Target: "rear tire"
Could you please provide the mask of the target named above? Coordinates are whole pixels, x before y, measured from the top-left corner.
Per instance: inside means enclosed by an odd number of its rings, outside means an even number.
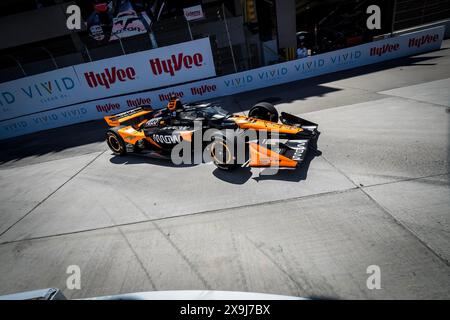
[[[127,153],[125,144],[121,136],[115,132],[111,130],[109,130],[106,135],[107,144],[113,153],[120,156],[124,155]]]
[[[279,117],[278,112],[275,107],[271,104],[267,102],[260,102],[252,107],[249,112],[248,115],[250,117],[273,122],[278,122]]]

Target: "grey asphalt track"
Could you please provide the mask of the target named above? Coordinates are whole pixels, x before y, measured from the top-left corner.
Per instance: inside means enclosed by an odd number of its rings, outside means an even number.
[[[244,112],[257,101],[270,100],[279,110],[298,114],[319,124],[321,132],[317,152],[303,168],[271,175],[256,169],[224,173],[207,164],[176,167],[167,162],[134,156],[114,157],[103,140],[106,126],[101,120],[47,131],[0,142],[0,294],[50,287],[60,288],[69,299],[151,290],[201,289],[247,291],[308,297],[348,299],[450,299],[450,192],[449,175],[450,41],[445,41],[442,50],[311,79],[228,97],[221,99],[234,112]],[[81,290],[70,290],[66,287],[67,267],[76,264],[81,268]],[[377,264],[381,271],[381,289],[367,289],[367,267]]]

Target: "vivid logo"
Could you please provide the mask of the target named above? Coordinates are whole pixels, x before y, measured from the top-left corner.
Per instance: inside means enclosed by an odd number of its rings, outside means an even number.
[[[117,81],[124,82],[128,80],[133,80],[137,77],[134,68],[130,67],[123,69],[118,69],[115,67],[110,68],[112,69],[106,68],[105,67],[104,72],[96,73],[92,72],[88,72],[84,73],[85,78],[89,87],[94,88],[99,85],[103,86],[108,89]]]
[[[26,128],[28,125],[29,124],[25,121],[20,121],[14,123],[5,125],[2,127],[5,131],[9,132],[13,132],[18,130]]]
[[[280,77],[286,75],[288,72],[287,68],[283,67],[281,68],[275,69],[267,71],[259,72],[258,74],[258,78],[261,80],[267,80]]]
[[[224,80],[225,85],[228,87],[239,87],[250,83],[253,82],[253,77],[252,75],[249,75],[245,76]]]
[[[297,71],[303,71],[307,72],[310,71],[323,67],[325,64],[325,60],[323,59],[314,59],[314,60],[303,62],[295,65],[296,72]]]
[[[163,73],[167,73],[174,77],[176,72],[181,70],[183,68],[190,69],[195,66],[200,68],[203,64],[203,58],[202,54],[198,53],[192,55],[184,55],[182,52],[177,55],[171,55],[171,59],[162,60],[158,58],[149,60],[152,72],[155,75],[159,75]]]
[[[66,111],[61,111],[60,113],[63,118],[79,118],[87,113],[87,109],[83,107],[79,108],[78,108]]]
[[[5,105],[14,103],[16,99],[14,95],[12,93],[8,92],[2,92],[0,96],[0,106],[4,106]]]
[[[331,63],[334,64],[342,64],[353,63],[353,62],[361,57],[361,51],[354,51],[350,52],[347,52],[339,55],[331,56],[330,59]]]
[[[35,83],[25,87],[21,87],[20,90],[23,94],[30,99],[32,99],[36,97],[41,98],[46,98],[51,96],[57,93],[61,93],[73,89],[75,86],[75,82],[71,78],[67,77],[62,77],[64,78],[46,81]],[[12,104],[16,101],[15,95],[10,92],[6,91],[0,94],[0,106]]]

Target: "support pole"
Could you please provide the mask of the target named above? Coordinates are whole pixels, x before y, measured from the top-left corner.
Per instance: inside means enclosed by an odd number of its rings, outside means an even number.
[[[193,37],[189,21],[186,19],[187,26],[189,33],[191,41],[194,40]]]
[[[222,5],[222,7],[224,22],[227,35],[230,49],[233,63],[235,72],[236,73],[238,72],[237,69],[235,58],[232,46],[230,35],[228,28],[225,11],[225,7],[223,2]]]

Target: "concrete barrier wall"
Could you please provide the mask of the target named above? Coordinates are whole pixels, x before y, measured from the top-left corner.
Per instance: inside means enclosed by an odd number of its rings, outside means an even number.
[[[440,49],[444,35],[445,27],[441,26],[402,35],[336,51],[247,71],[171,87],[166,89],[150,91],[94,101],[56,109],[25,116],[0,122],[0,138],[3,139],[38,131],[101,118],[105,116],[143,105],[150,105],[157,109],[165,106],[170,94],[174,94],[180,97],[183,102],[192,102],[224,96],[271,86],[312,77],[343,70]]]

